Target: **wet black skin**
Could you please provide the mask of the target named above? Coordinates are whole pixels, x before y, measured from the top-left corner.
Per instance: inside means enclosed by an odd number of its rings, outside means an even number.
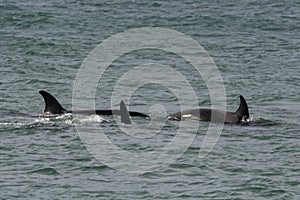
[[[43,90],[39,91],[39,93],[43,96],[45,103],[44,115],[45,114],[54,114],[52,115],[61,114],[71,113],[74,114],[81,114],[90,115],[94,114],[99,115],[121,115],[124,120],[124,122],[129,123],[129,119],[127,117],[127,113],[124,114],[124,112],[128,112],[129,116],[136,117],[136,116],[143,117],[150,117],[147,115],[139,112],[133,111],[128,111],[123,101],[121,101],[120,106],[120,110],[116,109],[108,110],[83,110],[73,111],[64,109],[54,96],[53,96],[49,93]]]
[[[246,101],[242,95],[240,95],[240,105],[236,112],[227,112],[218,110],[210,109],[193,109],[187,110],[180,112],[175,113],[168,116],[167,119],[172,120],[180,120],[185,117],[185,115],[189,118],[197,119],[201,121],[209,121],[217,123],[228,123],[233,124],[242,123],[246,122],[249,117],[249,112],[248,107]]]

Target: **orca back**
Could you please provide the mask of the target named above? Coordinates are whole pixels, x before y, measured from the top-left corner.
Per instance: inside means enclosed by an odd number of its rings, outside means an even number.
[[[61,105],[54,96],[53,96],[49,93],[43,90],[39,91],[39,92],[43,97],[45,102],[45,106],[44,113],[55,114],[63,114],[67,112]]]

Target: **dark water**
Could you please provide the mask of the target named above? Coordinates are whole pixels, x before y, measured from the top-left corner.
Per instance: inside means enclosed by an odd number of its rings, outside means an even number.
[[[93,199],[294,199],[299,199],[300,166],[299,141],[300,94],[299,90],[300,74],[299,62],[300,28],[300,4],[296,1],[122,1],[99,1],[79,2],[70,0],[45,2],[38,1],[0,1],[0,178],[1,199]],[[144,173],[126,173],[106,165],[92,156],[86,149],[75,128],[75,124],[88,125],[96,130],[100,125],[106,132],[107,136],[125,150],[132,151],[150,151],[165,145],[173,139],[178,122],[164,122],[164,114],[178,111],[178,103],[172,92],[161,85],[149,84],[139,88],[134,94],[130,103],[130,108],[148,113],[149,105],[159,104],[165,107],[166,113],[156,110],[153,127],[159,127],[161,122],[165,123],[161,133],[148,138],[128,137],[113,121],[112,117],[85,116],[77,121],[70,116],[55,118],[33,118],[23,114],[38,114],[44,109],[44,103],[38,91],[43,89],[53,93],[66,108],[71,109],[73,85],[79,69],[83,61],[92,49],[102,41],[115,34],[134,28],[161,27],[176,30],[194,39],[204,47],[217,65],[224,82],[227,98],[227,110],[235,110],[238,106],[238,97],[241,93],[247,100],[253,123],[249,126],[225,125],[221,135],[213,150],[205,158],[199,158],[199,153],[208,123],[200,123],[198,133],[193,143],[182,156],[172,163],[157,170]],[[121,57],[108,68],[104,77],[99,82],[96,94],[96,106],[100,108],[110,108],[110,98],[114,85],[123,74],[134,66],[155,61],[171,66],[185,76],[194,85],[200,106],[210,106],[210,97],[204,80],[195,73],[190,65],[174,54],[151,49],[132,52]],[[137,118],[133,121],[146,127],[150,120]],[[191,121],[184,131],[193,136],[191,129],[195,122]]]

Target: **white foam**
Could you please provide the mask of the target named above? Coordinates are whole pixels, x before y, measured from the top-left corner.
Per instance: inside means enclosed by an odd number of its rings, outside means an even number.
[[[18,122],[0,122],[0,125],[7,126],[21,126],[26,125],[26,123]]]
[[[100,123],[104,121],[108,121],[106,120],[100,116],[98,115],[89,115],[91,116],[87,116],[81,119],[79,119],[79,122],[86,123]]]
[[[0,127],[8,127],[6,126],[18,128],[25,126],[33,126],[48,125],[63,124],[72,125],[75,123],[85,123],[83,124],[90,123],[96,123],[107,122],[109,121],[105,119],[98,115],[84,115],[75,118],[71,113],[67,113],[67,114],[51,116],[40,115],[36,118],[13,118],[5,119],[5,121],[0,120]]]
[[[72,114],[71,113],[67,113],[65,114],[56,116],[55,119],[63,119],[72,117]]]
[[[42,117],[41,118],[35,119],[33,123],[46,123],[50,121],[50,118]]]
[[[95,114],[96,115],[82,115],[80,116],[76,115],[75,119],[73,116],[72,121],[71,123],[68,119],[68,122],[66,123],[75,124],[81,124],[96,123],[109,122],[109,120],[105,119],[104,118],[100,116]]]
[[[192,118],[194,116],[190,114],[185,114],[181,116],[183,117],[181,118]]]

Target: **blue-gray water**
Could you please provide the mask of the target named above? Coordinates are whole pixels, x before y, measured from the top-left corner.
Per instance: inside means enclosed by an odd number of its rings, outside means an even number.
[[[300,166],[299,141],[300,94],[299,90],[300,74],[299,62],[300,28],[300,4],[296,1],[184,1],[96,1],[82,2],[69,0],[48,2],[36,0],[37,1],[0,1],[0,199],[7,199],[149,199],[299,199]],[[44,101],[37,91],[44,89],[54,94],[66,108],[71,109],[73,84],[81,64],[91,50],[108,37],[132,28],[161,27],[175,30],[185,34],[200,43],[214,60],[221,73],[226,89],[228,110],[235,110],[238,105],[238,97],[241,93],[248,102],[250,114],[257,123],[250,126],[225,125],[222,133],[212,152],[202,159],[198,156],[207,123],[200,123],[198,134],[190,148],[177,160],[169,165],[158,170],[141,174],[128,174],[108,167],[88,153],[76,131],[72,118],[50,119],[26,117],[22,114],[38,114],[44,109]],[[170,65],[187,77],[196,88],[200,106],[207,107],[210,102],[209,94],[202,79],[194,73],[182,59],[172,54],[153,50],[141,50],[125,55],[118,60],[107,70],[106,79],[100,81],[97,90],[97,108],[108,108],[110,104],[110,95],[114,84],[122,75],[122,69],[130,70],[132,63],[153,60]],[[177,122],[167,122],[162,134],[143,140],[125,137],[110,117],[104,117],[104,121],[92,116],[83,123],[97,127],[100,123],[107,132],[108,136],[125,149],[133,151],[147,150],[164,144],[171,140],[174,127]],[[166,113],[177,112],[178,104],[172,93],[165,88],[158,85],[147,85],[137,91],[130,104],[130,108],[146,112],[150,104],[160,104],[166,106]],[[135,123],[145,123],[144,119],[137,118]]]

